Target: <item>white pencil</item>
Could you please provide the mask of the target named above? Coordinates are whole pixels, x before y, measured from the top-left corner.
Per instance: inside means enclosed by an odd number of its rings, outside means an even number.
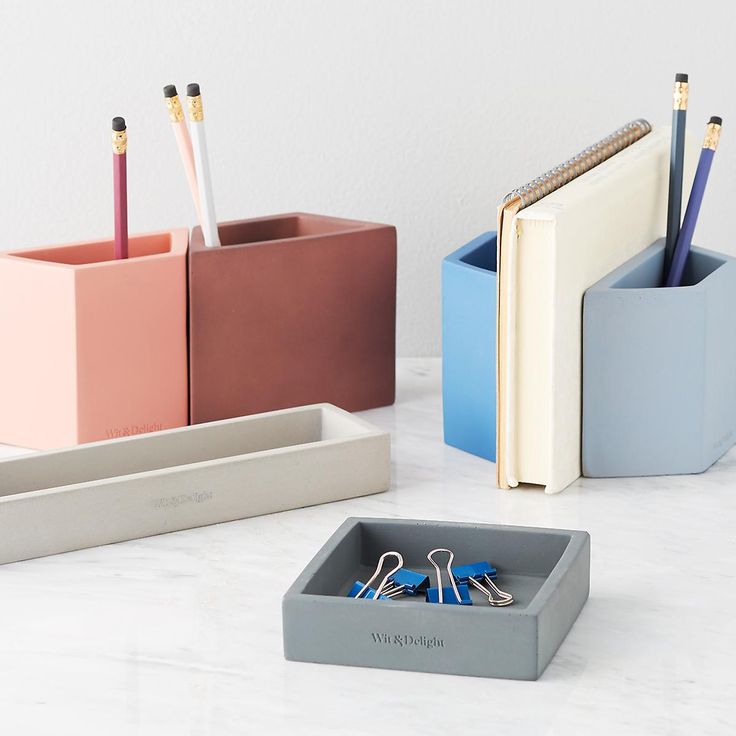
[[[218,232],[215,211],[204,124],[204,117],[199,85],[193,82],[187,85],[187,103],[189,115],[190,127],[197,179],[200,209],[200,222],[206,247],[217,247],[221,245]]]

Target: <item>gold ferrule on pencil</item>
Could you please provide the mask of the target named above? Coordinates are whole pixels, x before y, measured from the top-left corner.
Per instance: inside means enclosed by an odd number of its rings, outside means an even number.
[[[673,110],[687,110],[688,98],[688,92],[689,86],[688,82],[683,82],[677,81],[674,86],[673,101]]]
[[[189,119],[194,122],[200,122],[204,119],[201,95],[187,97],[187,104],[189,115]]]
[[[722,126],[717,123],[708,123],[703,144],[703,148],[708,148],[714,151],[716,150],[718,145]]]
[[[173,95],[175,96],[165,98],[165,101],[170,121],[173,123],[182,122],[184,119],[183,109],[178,95]]]
[[[112,130],[112,146],[114,154],[125,154],[127,150],[127,130],[119,131]]]

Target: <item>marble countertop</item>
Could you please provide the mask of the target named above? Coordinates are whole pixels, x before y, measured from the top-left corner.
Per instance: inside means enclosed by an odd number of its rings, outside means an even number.
[[[393,433],[393,488],[385,494],[13,564],[0,567],[0,732],[8,734],[156,734],[298,734],[400,732],[426,736],[474,731],[504,734],[710,734],[734,732],[736,679],[736,450],[700,476],[613,480],[582,479],[557,496],[534,490],[501,491],[495,488],[493,464],[443,445],[441,432],[440,363],[435,358],[399,361],[397,405],[363,413],[364,417]],[[347,516],[411,517],[583,529],[592,535],[591,598],[544,675],[538,682],[518,682],[285,662],[281,649],[281,598],[288,585]],[[0,457],[15,452],[0,447]]]

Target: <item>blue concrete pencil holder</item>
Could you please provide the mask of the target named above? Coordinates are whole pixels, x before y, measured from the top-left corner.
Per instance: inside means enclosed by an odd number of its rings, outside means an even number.
[[[443,390],[444,439],[447,444],[492,461],[496,459],[496,245],[496,232],[486,232],[443,259],[442,268]]]
[[[704,471],[730,448],[736,438],[736,258],[694,247],[688,258],[682,288],[656,288],[662,279],[665,240],[661,239],[587,290],[583,307],[583,475],[591,477],[607,477],[696,473]]]

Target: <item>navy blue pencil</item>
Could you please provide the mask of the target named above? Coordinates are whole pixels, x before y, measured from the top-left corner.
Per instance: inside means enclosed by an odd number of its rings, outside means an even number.
[[[713,116],[710,120],[707,127],[703,145],[685,214],[677,240],[675,250],[665,284],[668,287],[676,287],[681,285],[685,266],[690,249],[712,162],[719,140],[722,123],[721,117]]]
[[[664,264],[663,275],[667,274],[670,268],[681,224],[681,214],[686,122],[689,84],[687,74],[676,74],[673,96],[673,108],[669,184],[668,206],[666,228],[665,260]]]

